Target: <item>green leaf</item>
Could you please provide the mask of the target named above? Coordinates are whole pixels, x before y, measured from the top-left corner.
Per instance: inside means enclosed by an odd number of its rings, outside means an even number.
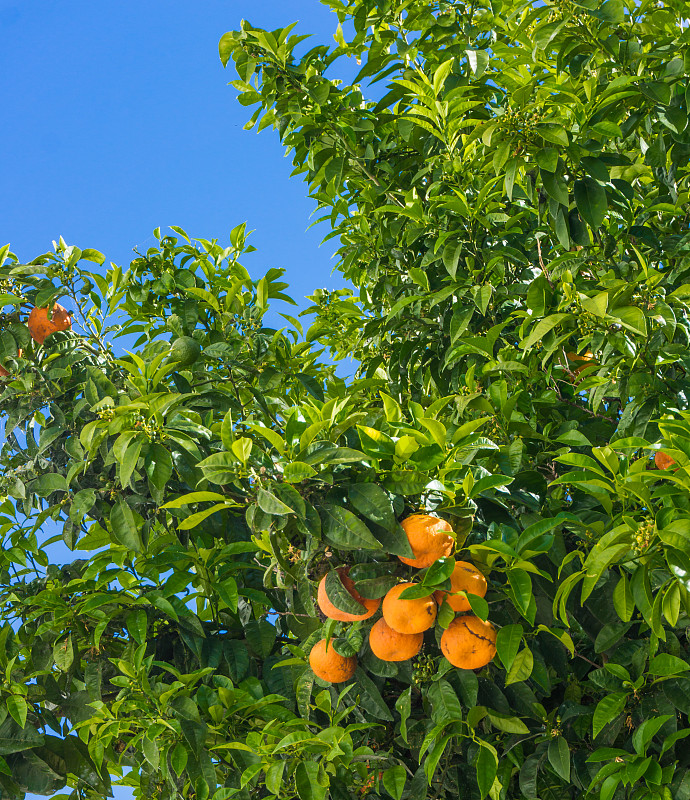
[[[385,790],[396,800],[401,800],[402,795],[405,787],[406,779],[406,771],[404,766],[400,765],[388,768],[384,771],[382,780]]]
[[[606,215],[607,207],[606,190],[596,181],[590,177],[585,177],[584,179],[575,181],[574,188],[574,195],[577,208],[582,217],[593,229],[597,229],[602,223]]]
[[[348,489],[348,497],[354,508],[374,523],[391,530],[397,524],[391,501],[387,493],[379,486],[373,483],[359,483],[351,485]]]
[[[240,437],[231,443],[231,451],[243,464],[247,463],[253,447],[253,443],[252,440],[246,437]]]
[[[622,574],[613,592],[613,602],[615,610],[619,617],[623,622],[627,622],[631,619],[635,606],[629,582],[626,575]]]
[[[306,463],[298,461],[295,461],[284,465],[283,470],[283,477],[286,482],[291,483],[299,483],[317,474],[316,470]]]
[[[69,487],[66,479],[64,475],[57,473],[48,473],[41,476],[31,484],[31,490],[39,497],[46,497],[53,493],[58,491],[63,492],[67,492]]]
[[[274,495],[266,490],[259,488],[257,494],[257,502],[260,509],[265,513],[271,515],[283,516],[296,513],[295,511]]]
[[[495,750],[491,745],[479,739],[480,746],[477,755],[477,759],[475,765],[480,796],[482,799],[486,797],[493,785],[495,780],[498,768],[498,758]]]
[[[347,613],[360,615],[366,613],[367,609],[362,605],[347,591],[342,582],[339,574],[336,570],[332,570],[326,574],[325,587],[327,597],[336,608]]]
[[[63,672],[67,672],[72,664],[74,659],[73,647],[71,633],[66,636],[62,637],[56,641],[53,650],[53,659],[57,667]]]
[[[555,771],[564,781],[569,782],[570,778],[571,765],[570,760],[570,751],[567,743],[563,736],[558,736],[549,742],[548,753],[548,758],[551,765]]]
[[[375,550],[380,548],[381,544],[374,537],[364,523],[360,520],[350,511],[341,506],[324,504],[321,509],[321,514],[324,535],[331,544],[341,549],[364,549]]]
[[[135,516],[132,510],[122,498],[118,499],[111,509],[110,516],[110,525],[112,529],[113,535],[117,542],[133,552],[142,552],[143,548]]]
[[[532,673],[534,662],[533,654],[528,647],[524,647],[515,657],[507,673],[505,681],[505,686],[527,680]]]
[[[401,717],[400,726],[400,730],[403,740],[406,744],[408,742],[406,725],[411,713],[411,695],[412,687],[408,686],[401,694],[395,702],[395,707]]]
[[[690,665],[682,659],[676,656],[669,654],[663,653],[654,657],[650,661],[648,670],[650,674],[662,677],[680,674],[684,672],[690,671]]]
[[[301,800],[325,800],[327,788],[326,778],[326,773],[321,774],[319,763],[312,761],[300,761],[297,766],[295,773],[295,783],[298,795]]]
[[[528,734],[529,730],[523,721],[517,717],[500,714],[491,710],[487,710],[487,717],[495,728],[507,733],[516,734]]]
[[[9,695],[5,701],[6,707],[10,715],[15,721],[21,729],[25,728],[28,710],[28,705],[24,697],[17,695]]]
[[[439,724],[462,719],[462,709],[456,693],[450,683],[444,679],[432,683],[429,687],[427,695],[431,703],[432,709],[432,719],[434,723]]]
[[[503,626],[499,629],[496,639],[496,646],[498,655],[506,671],[510,669],[517,655],[524,631],[521,625],[517,624]]]
[[[356,671],[355,680],[358,684],[362,697],[362,705],[367,708],[368,712],[377,718],[387,721],[392,721],[393,717],[389,709],[387,704],[383,699],[377,687],[362,668],[358,667]]]
[[[593,721],[593,737],[596,738],[604,727],[612,721],[621,713],[627,702],[627,694],[619,692],[608,695],[601,699],[594,710]]]

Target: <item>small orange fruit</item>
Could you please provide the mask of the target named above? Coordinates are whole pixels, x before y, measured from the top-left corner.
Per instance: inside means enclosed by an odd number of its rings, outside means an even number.
[[[318,586],[317,601],[320,609],[326,617],[340,621],[356,621],[368,619],[377,611],[380,605],[380,598],[376,599],[363,598],[356,590],[354,583],[348,576],[349,567],[339,567],[337,571],[344,587],[355,600],[367,609],[361,614],[356,614],[345,612],[337,608],[328,598],[325,587],[326,575],[322,578]]]
[[[372,626],[369,636],[369,646],[376,657],[383,661],[392,662],[405,661],[417,655],[422,647],[423,639],[423,633],[406,634],[395,631],[386,623],[385,619],[381,618]]]
[[[676,463],[675,459],[663,452],[659,451],[655,453],[654,461],[657,469],[661,470],[665,470],[672,466],[672,465]]]
[[[0,365],[0,378],[8,377],[10,375],[9,371]],[[17,357],[21,359],[23,353],[22,349],[18,349],[17,353]]]
[[[450,593],[443,590],[436,591],[433,595],[440,606],[445,598],[453,611],[460,612],[468,611],[471,607],[469,602],[465,597],[452,594],[462,590],[480,597],[484,597],[487,591],[487,581],[484,575],[469,562],[457,561],[450,578],[451,586]]]
[[[42,344],[47,337],[53,333],[71,329],[72,325],[71,319],[65,308],[58,304],[54,304],[50,318],[48,317],[49,309],[34,307],[29,315],[28,322],[28,327],[32,337],[38,344]]]
[[[411,583],[401,583],[391,588],[384,598],[382,606],[383,617],[390,628],[399,633],[410,634],[421,633],[431,627],[435,622],[437,611],[437,607],[433,597],[429,596],[421,598],[409,599],[401,599],[400,594],[406,589],[415,585]]]
[[[327,682],[334,683],[339,683],[349,680],[354,676],[357,665],[357,660],[355,656],[349,657],[342,656],[335,651],[332,641],[327,644],[325,640],[320,640],[312,649],[309,656],[309,663],[312,670],[318,677]]]
[[[453,529],[447,521],[434,516],[423,514],[413,514],[402,521],[401,525],[407,537],[414,554],[413,558],[398,556],[403,563],[419,568],[424,568],[429,566],[440,558],[449,556],[452,552],[454,545],[454,539],[452,535]]]
[[[442,634],[440,643],[443,654],[453,666],[464,669],[478,669],[489,663],[493,658],[496,652],[496,630],[490,622],[485,622],[476,616],[466,615],[455,618]]]

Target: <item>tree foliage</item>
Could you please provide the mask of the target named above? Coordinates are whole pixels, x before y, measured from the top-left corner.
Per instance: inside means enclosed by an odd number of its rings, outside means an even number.
[[[242,225],[232,231],[229,247],[175,230],[124,270],[87,268],[101,254],[64,245],[24,266],[3,250],[2,395],[6,440],[2,453],[2,687],[0,784],[4,796],[55,791],[67,781],[76,797],[102,797],[125,767],[138,796],[323,800],[380,795],[393,798],[689,800],[690,612],[689,206],[688,43],[682,3],[565,3],[326,0],[340,19],[334,44],[309,47],[289,28],[269,33],[247,24],[220,39],[221,61],[235,65],[240,103],[256,107],[248,126],[276,127],[338,247],[338,266],[354,290],[313,293],[308,331],[289,313],[282,331],[266,326],[268,303],[288,299],[280,270],[254,282],[238,261],[249,248]],[[437,641],[454,616],[445,605],[414,662],[380,662],[366,644],[371,623],[325,621],[314,601],[321,577],[334,605],[359,614],[332,568],[346,564],[361,596],[381,597],[400,579],[417,581],[420,595],[449,587],[452,558],[418,572],[396,558],[411,555],[399,521],[419,509],[440,515],[454,526],[457,555],[487,574],[490,591],[471,608],[498,628],[497,657],[480,671],[457,669],[442,657]],[[326,685],[308,669],[309,650],[323,637],[359,664],[351,683]],[[75,327],[34,346],[26,329],[26,309],[58,300],[75,314]],[[39,535],[49,517],[59,525],[66,545],[87,555],[62,568],[49,563]],[[354,356],[358,374],[345,381],[321,356],[325,348],[335,360]],[[350,86],[331,78],[345,58],[361,68]]]

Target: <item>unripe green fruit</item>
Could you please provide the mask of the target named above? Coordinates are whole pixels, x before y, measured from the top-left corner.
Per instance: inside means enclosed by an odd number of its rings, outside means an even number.
[[[173,343],[171,349],[170,360],[178,362],[181,367],[188,366],[196,362],[201,354],[201,347],[199,343],[191,337],[186,336],[176,339]]]

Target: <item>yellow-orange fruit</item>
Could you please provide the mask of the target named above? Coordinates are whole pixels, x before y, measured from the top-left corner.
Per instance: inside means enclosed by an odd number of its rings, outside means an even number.
[[[437,517],[424,514],[413,514],[400,523],[407,537],[414,555],[413,558],[398,556],[403,563],[419,568],[424,568],[429,566],[440,558],[449,556],[452,552],[454,545],[454,537],[448,534],[454,531],[449,523]]]
[[[65,308],[58,304],[54,304],[50,318],[49,317],[49,309],[34,307],[30,313],[27,324],[32,337],[38,344],[42,344],[47,337],[53,333],[71,329],[72,325],[71,319]]]
[[[399,633],[410,634],[421,633],[429,628],[434,624],[437,613],[437,607],[433,597],[429,596],[421,598],[409,599],[400,599],[400,595],[405,589],[416,585],[411,583],[401,583],[391,588],[384,598],[382,606],[383,617],[390,628]]]
[[[10,375],[9,371],[0,365],[0,378],[7,377]],[[23,352],[20,348],[19,350],[18,348],[17,357],[21,358]]]
[[[572,370],[574,376],[570,378],[571,382],[575,382],[575,376],[585,369],[589,366],[593,366],[597,363],[594,359],[594,353],[587,351],[580,355],[572,351],[565,354],[569,362],[573,362],[580,361],[584,362],[582,365]]]
[[[320,608],[324,615],[332,619],[340,621],[356,621],[368,619],[376,612],[380,605],[380,598],[376,599],[363,598],[356,590],[353,581],[348,577],[349,567],[341,567],[336,570],[340,577],[342,584],[353,598],[367,609],[363,614],[354,614],[342,611],[334,606],[328,598],[325,587],[326,575],[322,578],[319,584],[317,594],[317,601]]]
[[[466,615],[455,618],[441,636],[440,646],[443,654],[453,666],[464,669],[478,669],[489,663],[496,653],[496,630],[490,622],[485,622],[476,616]]]
[[[405,661],[417,655],[422,647],[423,639],[423,633],[408,634],[400,633],[394,630],[386,623],[385,619],[381,618],[372,626],[369,636],[369,644],[372,651],[380,660],[391,662]]]
[[[320,640],[312,649],[309,656],[309,663],[312,670],[322,680],[332,683],[339,683],[349,680],[354,676],[357,664],[356,656],[348,657],[342,656],[335,651],[332,641],[326,644],[326,640]]]
[[[658,451],[655,455],[654,461],[657,469],[663,470],[667,469],[676,463],[675,459],[665,453]]]
[[[487,581],[484,575],[471,563],[457,560],[450,578],[451,586],[450,593],[443,590],[436,591],[433,595],[440,606],[445,598],[453,611],[462,612],[470,610],[471,606],[465,597],[452,594],[462,590],[480,597],[484,597],[487,591]]]

